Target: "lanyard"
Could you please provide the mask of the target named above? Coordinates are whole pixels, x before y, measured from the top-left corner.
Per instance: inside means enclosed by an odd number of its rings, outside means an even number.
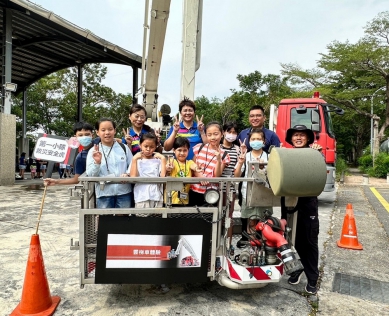
[[[107,159],[107,157],[108,159],[114,145],[114,142],[110,149],[106,157],[104,149],[102,146],[104,146],[100,143],[101,144],[101,148],[105,159],[107,171],[109,174],[109,169]]]
[[[206,166],[205,163],[206,165],[208,153],[209,147],[209,143],[207,147],[206,157],[203,170],[205,173],[205,171],[211,163],[215,157],[215,154]],[[200,155],[200,152],[199,153]]]
[[[185,166],[184,170],[182,170],[180,164],[178,160],[176,159],[178,166],[180,170],[178,174],[179,177],[185,177],[187,176],[186,171],[186,160],[185,162]]]

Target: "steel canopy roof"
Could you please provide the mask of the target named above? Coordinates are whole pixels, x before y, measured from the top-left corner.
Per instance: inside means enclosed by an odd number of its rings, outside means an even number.
[[[89,31],[81,28],[53,13],[27,0],[0,0],[0,5],[4,8],[0,12],[0,19],[1,35],[4,34],[4,23],[5,9],[9,7],[12,11],[12,82],[18,85],[17,93],[43,77],[58,70],[87,63],[113,63],[126,65],[141,69],[142,57],[111,43],[95,35]],[[1,67],[3,62],[0,58]]]

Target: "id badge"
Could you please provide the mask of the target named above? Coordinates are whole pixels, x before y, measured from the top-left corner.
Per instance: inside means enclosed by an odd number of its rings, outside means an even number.
[[[179,198],[182,199],[187,199],[188,197],[188,193],[180,191],[179,194]]]

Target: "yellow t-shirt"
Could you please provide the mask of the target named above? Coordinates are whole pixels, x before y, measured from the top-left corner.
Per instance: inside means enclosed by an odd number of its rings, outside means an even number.
[[[185,177],[192,177],[191,171],[190,167],[196,163],[192,160],[188,160],[184,163],[180,163],[178,160],[174,159],[173,164],[173,169],[171,173],[171,177],[178,177],[176,178]],[[186,184],[181,191],[181,192],[186,193],[187,197],[184,199],[179,197],[179,195],[177,191],[172,191],[172,204],[188,204],[189,200],[188,196],[190,188],[190,184]]]

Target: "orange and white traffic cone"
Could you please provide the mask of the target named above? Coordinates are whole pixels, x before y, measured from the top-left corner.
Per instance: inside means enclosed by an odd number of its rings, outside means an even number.
[[[29,255],[28,258],[21,301],[11,314],[11,316],[16,315],[21,316],[25,315],[46,316],[52,315],[57,307],[61,299],[59,296],[50,296],[50,292],[45,270],[43,258],[38,234],[34,234],[31,238]]]
[[[345,214],[342,230],[341,238],[337,242],[338,247],[357,250],[362,250],[363,246],[359,243],[357,235],[357,231],[354,214],[353,209],[352,203],[348,203],[346,209],[346,216]]]

